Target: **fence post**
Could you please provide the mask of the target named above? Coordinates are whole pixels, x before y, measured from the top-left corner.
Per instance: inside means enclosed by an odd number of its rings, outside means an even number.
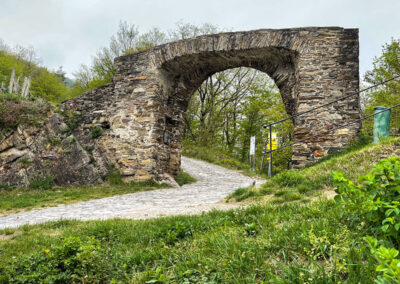
[[[263,170],[264,162],[266,151],[268,140],[269,139],[265,139],[265,141],[263,149],[262,159],[260,169],[260,174],[262,174]]]
[[[270,152],[269,163],[268,173],[268,177],[272,177],[272,125],[270,125],[269,128],[269,143],[270,147],[269,147]]]

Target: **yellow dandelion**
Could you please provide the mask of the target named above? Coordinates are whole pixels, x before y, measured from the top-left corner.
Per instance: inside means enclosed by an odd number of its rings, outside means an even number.
[[[46,249],[45,252],[47,254],[51,251],[48,249]]]

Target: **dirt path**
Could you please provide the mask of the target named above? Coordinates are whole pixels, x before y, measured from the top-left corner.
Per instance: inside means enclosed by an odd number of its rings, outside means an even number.
[[[167,189],[163,189],[122,195],[76,203],[71,205],[62,205],[55,207],[18,213],[6,216],[0,218],[0,229],[11,227],[18,227],[27,224],[34,224],[63,219],[73,219],[86,220],[120,218],[143,219],[174,215],[184,215],[195,214],[214,209],[224,210],[237,207],[237,205],[227,204],[221,201],[228,195],[238,188],[248,186],[253,183],[253,179],[245,176],[235,171],[230,170],[198,160],[182,157],[182,168],[189,174],[197,179],[196,183],[185,185],[179,188]]]

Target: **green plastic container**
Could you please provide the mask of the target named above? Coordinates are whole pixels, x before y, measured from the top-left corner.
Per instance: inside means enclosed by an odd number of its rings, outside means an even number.
[[[376,114],[374,117],[374,131],[373,136],[374,134],[374,138],[373,142],[375,143],[379,143],[380,139],[384,138],[389,137],[390,121],[391,110],[386,107],[383,107],[379,106],[374,108],[374,114]],[[386,111],[383,110],[388,110]]]

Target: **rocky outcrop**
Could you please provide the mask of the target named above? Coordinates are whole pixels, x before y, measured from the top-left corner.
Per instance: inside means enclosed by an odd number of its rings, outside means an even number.
[[[52,114],[49,118],[47,123],[40,126],[26,126],[22,125],[18,126],[17,130],[9,133],[0,140],[0,184],[12,186],[28,186],[33,179],[50,177],[54,179],[55,184],[60,185],[94,184],[103,182],[103,178],[108,174],[108,164],[104,157],[99,151],[99,147],[95,147],[96,141],[88,137],[82,138],[81,131],[78,131],[74,134],[64,121],[64,117],[59,114]]]

